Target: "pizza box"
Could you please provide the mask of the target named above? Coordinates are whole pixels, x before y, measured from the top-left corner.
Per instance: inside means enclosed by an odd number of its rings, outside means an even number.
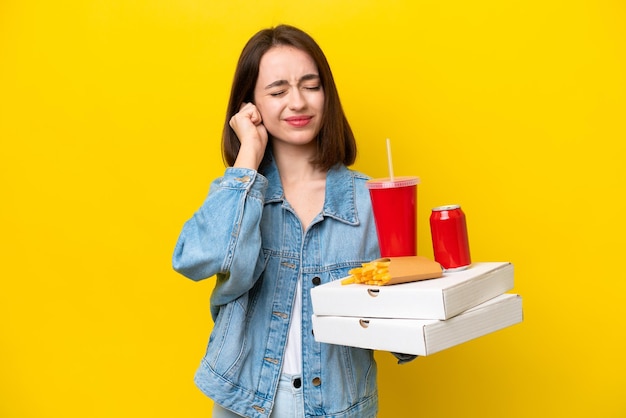
[[[343,284],[338,280],[320,285],[311,290],[313,313],[319,316],[338,316],[417,319],[448,319],[472,307],[511,290],[514,284],[513,275],[513,265],[508,262],[478,262],[470,265],[467,269],[453,272],[444,272],[442,277],[392,285],[380,286],[361,284]]]
[[[316,341],[326,343],[423,356],[429,355],[516,324],[523,321],[522,300],[519,295],[506,293],[496,297],[447,320],[432,320],[327,316],[312,315],[313,330]]]

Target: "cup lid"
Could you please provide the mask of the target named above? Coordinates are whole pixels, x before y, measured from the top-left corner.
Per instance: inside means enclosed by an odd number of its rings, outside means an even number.
[[[412,186],[416,185],[420,183],[420,178],[415,176],[400,176],[398,177],[394,177],[393,182],[389,177],[385,178],[370,179],[366,183],[367,189],[379,189],[392,188]]]

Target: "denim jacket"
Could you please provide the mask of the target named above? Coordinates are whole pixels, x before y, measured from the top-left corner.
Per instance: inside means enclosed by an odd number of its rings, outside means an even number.
[[[200,280],[216,275],[216,284],[211,296],[211,313],[215,322],[206,353],[196,373],[195,382],[205,394],[226,408],[246,417],[267,418],[271,412],[279,380],[298,278],[302,286],[302,382],[306,417],[368,418],[377,416],[377,367],[371,350],[315,342],[311,323],[312,309],[310,291],[315,286],[345,277],[350,269],[379,257],[379,250],[369,196],[365,184],[367,177],[338,164],[327,172],[324,208],[304,232],[296,214],[285,199],[277,168],[272,161],[261,173],[250,169],[227,168],[223,177],[214,181],[203,205],[184,226],[176,245],[173,261],[174,269],[189,278]]]

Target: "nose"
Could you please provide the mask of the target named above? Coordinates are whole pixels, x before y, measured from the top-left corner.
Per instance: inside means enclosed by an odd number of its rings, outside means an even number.
[[[288,105],[291,110],[298,110],[303,108],[306,104],[304,96],[299,88],[293,88],[290,94],[289,95],[289,100]]]

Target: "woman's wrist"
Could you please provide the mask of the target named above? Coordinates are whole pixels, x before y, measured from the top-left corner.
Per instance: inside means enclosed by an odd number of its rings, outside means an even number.
[[[242,168],[246,168],[256,170],[258,170],[260,164],[263,158],[264,154],[264,149],[262,153],[258,150],[254,150],[247,147],[242,146],[239,152],[233,165],[233,167]]]

